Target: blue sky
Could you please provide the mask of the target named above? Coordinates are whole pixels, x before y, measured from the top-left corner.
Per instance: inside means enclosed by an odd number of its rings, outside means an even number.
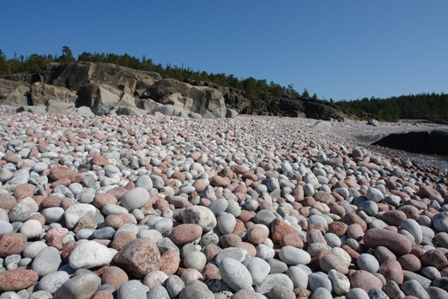
[[[177,65],[207,72],[233,74],[238,78],[252,77],[274,82],[285,86],[292,84],[297,91],[303,92],[304,88],[322,98],[335,100],[395,96],[425,92],[448,93],[448,0],[421,1],[409,0],[343,1],[327,0],[315,1],[301,0],[267,1],[263,0],[137,1],[94,0],[60,1],[51,0],[37,1],[22,0],[18,1],[0,1],[0,26],[1,30],[0,47],[9,58],[16,55],[47,54],[61,54],[62,46],[69,46],[76,57],[84,51],[122,54],[126,53],[140,58],[145,55],[156,63]]]

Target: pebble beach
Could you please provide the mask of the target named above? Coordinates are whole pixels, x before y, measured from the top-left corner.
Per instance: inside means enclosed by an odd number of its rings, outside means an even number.
[[[0,111],[0,298],[69,298],[124,299],[181,298],[185,299],[320,298],[374,299],[391,298],[448,299],[448,169],[446,161],[413,156],[399,151],[376,150],[365,142],[382,134],[379,128],[356,122],[337,123],[297,118],[261,117],[240,115],[229,119],[191,119],[163,116],[96,116],[92,117],[21,113],[9,115],[4,109]],[[404,129],[389,125],[389,131]]]

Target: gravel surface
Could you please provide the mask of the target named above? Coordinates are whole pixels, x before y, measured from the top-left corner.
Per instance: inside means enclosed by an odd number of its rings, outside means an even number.
[[[380,124],[376,127],[358,122],[334,123],[306,119],[242,116],[231,119],[189,119],[161,116],[101,116],[89,117],[56,115],[8,114],[3,111],[0,116],[0,298],[333,298],[401,298],[408,296],[423,298],[448,298],[448,182],[446,165],[434,158],[415,160],[413,155],[369,146],[370,142],[386,134],[408,130],[412,125]]]

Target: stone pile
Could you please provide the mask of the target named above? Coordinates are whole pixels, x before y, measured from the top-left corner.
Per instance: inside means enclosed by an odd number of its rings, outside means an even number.
[[[0,121],[0,298],[245,298],[431,298],[448,298],[448,181],[446,169],[426,168],[411,162],[380,155],[356,146],[356,140],[332,134],[331,125],[322,132],[310,120],[261,117],[238,117],[230,119],[189,119],[161,116],[73,116],[23,113],[13,116],[2,113]]]

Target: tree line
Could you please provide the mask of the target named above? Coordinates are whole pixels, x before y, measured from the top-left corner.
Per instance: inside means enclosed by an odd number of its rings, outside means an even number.
[[[144,55],[141,59],[127,54],[119,55],[112,53],[99,53],[83,52],[75,59],[69,46],[64,46],[60,55],[54,54],[41,55],[37,54],[26,56],[14,54],[13,58],[8,59],[0,48],[0,77],[25,72],[32,72],[45,65],[52,62],[64,63],[78,61],[83,61],[105,63],[110,63],[129,68],[159,73],[164,78],[172,78],[182,81],[186,79],[190,80],[211,82],[218,85],[235,88],[243,91],[248,97],[267,102],[284,97],[292,99],[299,98],[304,99],[319,100],[315,92],[311,97],[306,87],[301,94],[295,90],[293,85],[282,86],[272,81],[268,83],[266,79],[256,79],[252,77],[240,79],[231,74],[219,73],[215,74],[169,64],[165,65],[155,63]],[[344,100],[336,102],[332,99],[328,101],[324,99],[320,102],[327,102],[361,118],[372,118],[389,121],[396,121],[400,119],[417,119],[426,118],[432,120],[441,120],[448,121],[448,95],[443,93],[439,94],[431,93],[420,94],[386,98],[366,98],[348,101]]]
[[[56,55],[50,54],[44,55],[34,54],[27,56],[19,55],[15,54],[13,58],[8,59],[0,48],[0,76],[5,76],[25,72],[33,72],[38,68],[52,62],[64,63],[78,61],[83,61],[105,63],[112,63],[117,65],[134,69],[160,73],[163,78],[173,78],[181,81],[187,79],[191,80],[212,82],[218,85],[236,88],[244,91],[247,95],[264,100],[273,99],[286,96],[291,97],[310,97],[308,90],[304,89],[303,93],[299,94],[291,84],[286,87],[277,84],[272,81],[268,83],[267,80],[251,78],[239,79],[232,74],[228,75],[224,73],[208,73],[205,71],[191,69],[169,64],[165,66],[159,63],[154,63],[152,59],[148,58],[144,55],[141,59],[127,54],[119,55],[112,53],[99,53],[83,52],[75,59],[70,48],[64,45],[61,55]],[[312,97],[317,100],[317,96],[315,93]]]
[[[348,112],[356,115],[362,118],[374,118],[379,120],[392,121],[397,121],[400,119],[427,119],[433,121],[437,121],[448,122],[448,94],[442,93],[438,94],[434,93],[425,93],[405,95],[386,98],[366,98],[350,101],[341,101],[334,103],[339,107],[343,108]]]

